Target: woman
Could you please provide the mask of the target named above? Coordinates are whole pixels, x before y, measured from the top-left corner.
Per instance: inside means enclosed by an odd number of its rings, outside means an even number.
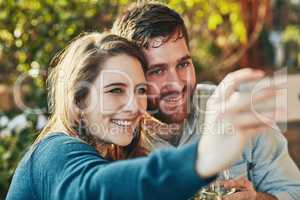
[[[114,35],[104,35],[97,33],[90,33],[75,39],[53,62],[55,66],[51,71],[48,81],[50,86],[49,97],[50,109],[52,114],[48,124],[32,147],[23,158],[15,172],[7,197],[8,200],[21,199],[104,199],[110,199],[114,200],[125,199],[135,200],[142,199],[186,199],[194,194],[198,189],[214,180],[216,173],[231,163],[227,160],[218,161],[213,171],[209,166],[210,158],[204,159],[207,153],[204,148],[197,149],[197,143],[176,149],[159,150],[146,157],[134,158],[149,154],[144,134],[140,132],[141,120],[145,120],[146,100],[146,94],[147,88],[143,70],[146,66],[145,58],[136,46],[126,40]],[[207,140],[205,135],[199,145],[213,144],[214,137]],[[232,155],[231,160],[238,156]]]

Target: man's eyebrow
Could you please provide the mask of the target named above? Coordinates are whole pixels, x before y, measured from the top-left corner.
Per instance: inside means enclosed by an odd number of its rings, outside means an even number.
[[[148,70],[149,70],[153,68],[161,68],[166,67],[169,65],[166,63],[159,63],[155,64],[149,65]],[[182,57],[177,60],[177,63],[179,63],[186,60],[191,59],[191,56],[188,54]]]
[[[106,88],[114,86],[122,86],[126,87],[127,85],[127,84],[119,82],[120,83],[116,82],[118,83],[112,83],[105,86],[103,87]]]
[[[191,59],[191,56],[187,54],[188,55],[186,55],[181,58],[177,60],[177,63],[179,63],[186,60]]]
[[[148,69],[157,68],[161,68],[166,67],[169,65],[166,63],[156,63],[158,64],[149,65]]]

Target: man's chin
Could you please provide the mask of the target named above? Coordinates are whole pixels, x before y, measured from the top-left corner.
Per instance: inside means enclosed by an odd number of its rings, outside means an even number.
[[[157,117],[156,118],[163,122],[168,124],[177,123],[183,123],[184,121],[187,117],[187,113],[185,112],[179,112],[177,113],[173,111],[171,112],[163,112],[161,111],[153,116]]]
[[[170,124],[173,123],[182,123],[187,116],[188,115],[186,101],[185,102],[179,105],[175,106],[172,105],[172,106],[166,102],[161,102],[159,108],[159,112],[158,112],[156,117],[163,122]]]
[[[185,113],[181,113],[179,114],[173,114],[169,115],[169,118],[170,122],[168,123],[176,123],[180,124],[184,122],[184,121],[187,117],[187,114]]]

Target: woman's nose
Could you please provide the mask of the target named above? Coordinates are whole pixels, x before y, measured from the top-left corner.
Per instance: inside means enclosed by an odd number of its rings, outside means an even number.
[[[134,113],[138,112],[139,108],[138,104],[138,100],[136,96],[135,95],[131,95],[131,96],[127,98],[127,101],[125,106],[124,107],[124,111]]]

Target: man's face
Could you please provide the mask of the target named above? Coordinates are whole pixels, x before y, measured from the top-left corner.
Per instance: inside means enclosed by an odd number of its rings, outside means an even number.
[[[158,47],[151,47],[151,42],[160,42],[163,38],[153,38],[150,42],[149,48],[144,50],[149,66],[146,73],[146,78],[149,85],[148,88],[148,96],[149,110],[155,112],[152,114],[162,121],[168,123],[182,123],[189,113],[190,105],[190,101],[196,82],[194,65],[193,65],[189,50],[184,38],[177,38],[178,34],[174,34],[169,40]]]

